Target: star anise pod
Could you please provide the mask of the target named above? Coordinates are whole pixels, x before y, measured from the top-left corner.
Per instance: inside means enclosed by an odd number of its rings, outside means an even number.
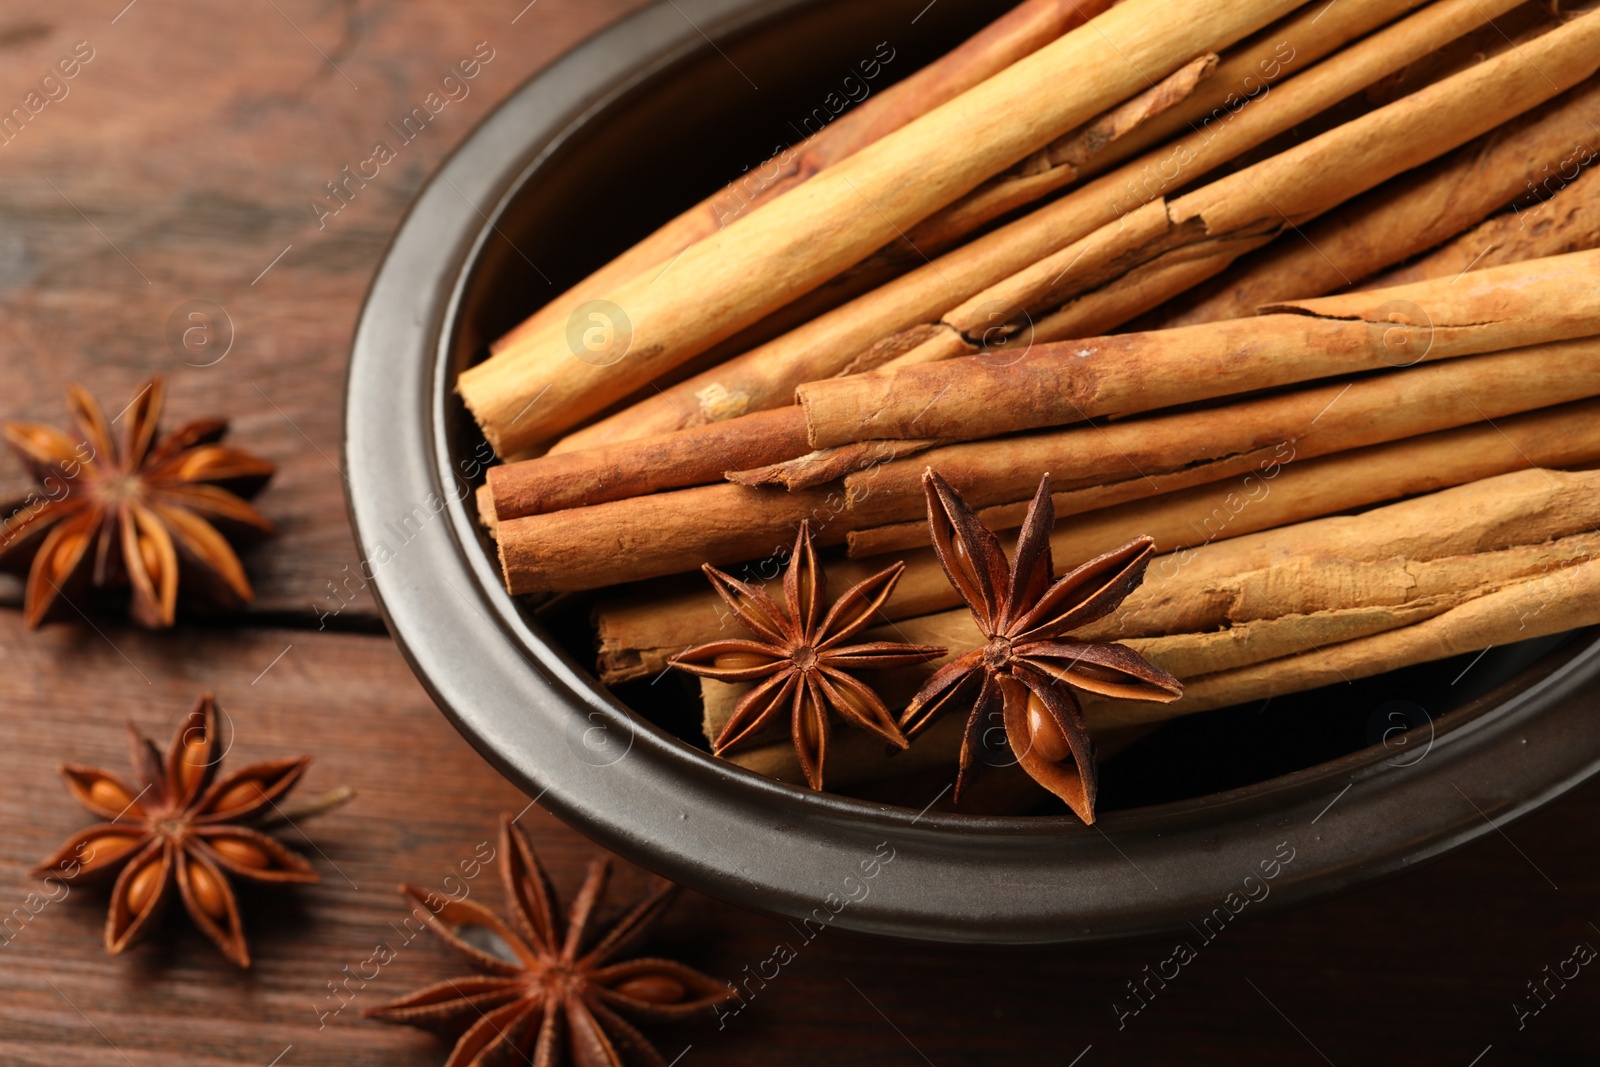
[[[1092,560],[1055,581],[1050,538],[1055,519],[1049,477],[1045,476],[1027,512],[1013,559],[1009,564],[998,540],[942,477],[930,469],[923,475],[934,548],[948,578],[966,602],[986,643],[942,668],[924,683],[899,722],[911,738],[952,707],[970,707],[955,791],[957,795],[977,753],[981,728],[998,714],[1006,741],[1023,770],[1061,799],[1088,824],[1093,822],[1098,780],[1092,741],[1072,688],[1112,697],[1167,702],[1182,694],[1181,682],[1121,644],[1073,640],[1064,635],[1110,614],[1141,583],[1155,548],[1152,538],[1142,537]]]
[[[579,1067],[617,1067],[628,1063],[667,1067],[661,1056],[623,1016],[650,1022],[677,1021],[705,1015],[733,995],[725,985],[674,961],[649,957],[613,962],[637,948],[678,888],[665,882],[602,932],[594,928],[610,870],[607,860],[595,859],[564,923],[558,900],[527,839],[508,816],[503,818],[500,846],[507,909],[514,923],[508,926],[491,910],[466,898],[443,898],[409,885],[400,891],[415,904],[412,912],[483,974],[447,980],[363,1013],[383,1020],[461,1034],[446,1067],[482,1067],[520,1063],[554,1067],[568,1055]]]
[[[760,681],[739,702],[711,747],[717,756],[760,742],[763,730],[787,714],[795,750],[811,788],[822,790],[827,746],[834,718],[868,731],[903,750],[909,743],[880,697],[850,672],[928,662],[946,653],[944,648],[891,642],[844,644],[872,624],[900,578],[905,564],[897,563],[849,588],[824,614],[826,575],[817,562],[808,522],[802,521],[791,560],[783,578],[784,604],[779,605],[761,589],[739,581],[707,564],[701,568],[736,618],[756,639],[725,639],[685,651],[673,660],[673,665],[695,674],[729,682]]]
[[[130,723],[132,760],[140,787],[137,791],[106,770],[69,764],[60,767],[70,792],[81,805],[107,821],[82,830],[32,872],[38,878],[59,878],[73,885],[115,879],[104,936],[107,952],[116,955],[147,934],[176,890],[194,923],[238,966],[249,966],[249,954],[230,877],[271,884],[316,882],[319,878],[304,858],[248,824],[280,813],[277,804],[292,790],[311,761],[307,756],[255,763],[219,779],[223,750],[214,698],[205,693],[183,719],[165,756]]]
[[[272,524],[247,502],[275,472],[272,463],[219,443],[229,428],[225,419],[192,421],[163,439],[157,428],[165,392],[159,377],[146,384],[118,419],[127,419],[120,442],[97,404],[79,385],[68,388],[68,406],[82,440],[40,423],[8,422],[3,435],[41,485],[38,490],[0,510],[0,567],[26,575],[25,618],[29,628],[38,626],[64,589],[82,586],[131,590],[130,614],[138,624],[155,629],[173,625],[180,575],[185,587],[226,610],[251,601],[253,592],[226,534],[272,533]]]

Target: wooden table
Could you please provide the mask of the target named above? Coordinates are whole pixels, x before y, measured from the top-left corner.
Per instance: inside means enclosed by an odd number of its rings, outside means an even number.
[[[224,6],[172,0],[99,0],[69,7],[8,1],[0,11],[0,105],[9,110],[78,47],[77,75],[0,147],[0,413],[59,423],[65,384],[83,381],[115,412],[149,374],[168,377],[172,419],[229,412],[238,441],[278,462],[281,472],[258,502],[282,532],[246,559],[260,596],[252,612],[232,624],[146,634],[111,620],[68,621],[28,634],[13,609],[1,610],[0,895],[0,1061],[4,1064],[441,1064],[448,1046],[422,1033],[361,1021],[358,1010],[461,971],[443,946],[418,938],[368,982],[350,977],[404,913],[396,883],[440,884],[523,800],[440,717],[387,638],[367,595],[319,630],[315,620],[357,560],[345,518],[339,462],[341,387],[351,327],[386,240],[427,174],[495,102],[573,43],[639,4],[633,0],[480,0],[429,4],[371,0],[250,0]],[[1593,828],[1600,817],[1600,783],[1592,783],[1541,813],[1403,878],[1320,905],[1239,923],[1208,944],[1136,1014],[1128,987],[1173,953],[1171,940],[1087,949],[976,951],[885,943],[828,930],[727,1023],[654,1028],[667,1059],[688,1064],[1241,1062],[1441,1065],[1594,1062],[1600,972],[1546,984],[1541,1011],[1526,984],[1545,982],[1580,943],[1600,944]],[[59,760],[123,767],[125,719],[162,734],[201,689],[215,690],[236,724],[243,760],[314,751],[306,794],[348,783],[359,801],[309,826],[321,885],[246,903],[255,967],[239,974],[179,918],[163,937],[112,960],[99,947],[105,894],[84,888],[33,913],[27,869],[85,822],[54,773]],[[720,977],[738,978],[796,935],[788,923],[686,893],[653,945]],[[467,98],[451,105],[336,217],[318,219],[326,188],[481,41],[495,51]],[[594,847],[535,806],[523,818],[562,890],[571,893]],[[6,459],[0,491],[25,484],[19,466]],[[639,890],[646,876],[623,865],[621,893]],[[211,317],[183,343],[195,308]]]

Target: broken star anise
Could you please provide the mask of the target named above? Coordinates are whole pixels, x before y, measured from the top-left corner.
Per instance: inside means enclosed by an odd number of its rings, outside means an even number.
[[[1050,539],[1055,517],[1047,474],[1028,509],[1013,559],[1009,564],[998,540],[942,477],[930,469],[923,475],[934,547],[948,578],[966,602],[986,642],[938,671],[923,685],[899,721],[910,738],[955,706],[970,707],[956,786],[957,795],[976,755],[980,730],[998,714],[1011,753],[1029,775],[1061,799],[1086,823],[1093,823],[1098,780],[1093,747],[1073,688],[1111,697],[1167,702],[1182,694],[1181,682],[1124,645],[1070,639],[1063,635],[1110,614],[1141,583],[1155,547],[1151,537],[1139,537],[1055,580]]]
[[[60,769],[75,800],[106,821],[79,832],[33,871],[35,876],[79,884],[115,878],[104,936],[107,952],[117,955],[148,932],[173,894],[174,885],[193,921],[234,964],[249,966],[249,954],[230,877],[265,883],[311,883],[319,880],[307,861],[269,836],[244,824],[278,812],[277,805],[294,787],[310,762],[309,756],[255,763],[219,779],[223,750],[215,701],[206,693],[182,721],[165,756],[130,723],[133,762],[140,787],[137,791],[106,770],[67,764]]]
[[[662,1057],[623,1016],[651,1022],[677,1021],[705,1015],[732,995],[726,986],[680,963],[651,957],[612,962],[636,948],[669,903],[677,887],[665,882],[603,932],[593,929],[610,869],[606,860],[593,860],[564,926],[559,904],[530,844],[508,816],[504,818],[500,840],[503,883],[514,928],[484,906],[467,899],[442,898],[408,885],[400,889],[415,905],[412,912],[483,974],[447,980],[363,1013],[383,1020],[461,1034],[446,1067],[485,1067],[523,1063],[554,1067],[568,1055],[579,1067],[666,1066]]]
[[[25,617],[28,627],[37,627],[65,590],[87,584],[99,589],[131,589],[130,613],[138,624],[155,629],[173,625],[180,575],[186,589],[226,609],[251,601],[252,590],[226,534],[272,533],[273,525],[245,500],[267,483],[276,468],[270,462],[219,443],[228,430],[226,420],[210,419],[189,423],[163,438],[157,429],[165,390],[159,377],[146,384],[116,421],[126,417],[126,429],[119,442],[96,402],[79,386],[69,387],[68,406],[82,440],[44,424],[9,422],[3,435],[41,485],[38,490],[0,509],[0,567],[26,575]]]
[[[702,569],[738,620],[756,639],[726,639],[688,650],[673,659],[673,665],[695,674],[727,682],[758,681],[758,685],[742,697],[712,746],[716,756],[759,742],[764,729],[787,714],[798,760],[812,789],[823,789],[825,758],[834,715],[902,749],[909,743],[880,697],[850,673],[926,662],[945,654],[945,648],[889,642],[844,644],[871,624],[891,594],[905,566],[899,562],[849,588],[824,614],[826,575],[817,562],[808,522],[802,522],[783,583],[785,604],[780,605],[760,589],[737,580],[707,564]]]

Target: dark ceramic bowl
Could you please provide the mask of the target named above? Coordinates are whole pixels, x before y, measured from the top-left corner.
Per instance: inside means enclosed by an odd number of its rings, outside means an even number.
[[[1597,770],[1600,718],[1594,711],[1600,643],[1592,632],[1504,649],[1171,724],[1106,766],[1102,822],[1087,828],[1068,816],[990,818],[929,814],[792,788],[736,769],[630,711],[591,677],[582,620],[549,628],[504,591],[469,500],[487,452],[452,390],[457,373],[527,312],[795,135],[794,128],[879,41],[896,50],[888,75],[902,76],[974,30],[995,8],[981,0],[671,0],[610,28],[529,81],[483,123],[425,188],[391,245],[358,325],[349,377],[346,453],[352,519],[392,633],[440,708],[500,772],[601,844],[666,876],[727,900],[797,919],[903,938],[1004,943],[1092,940],[1153,933],[1245,906],[1253,913],[1341,891],[1463,844],[1549,801]],[[626,698],[646,708],[653,694],[642,684]]]

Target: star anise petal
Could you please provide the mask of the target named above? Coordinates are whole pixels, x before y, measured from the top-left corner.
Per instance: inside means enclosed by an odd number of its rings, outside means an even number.
[[[159,471],[165,462],[182,453],[215,444],[225,436],[229,428],[229,420],[217,418],[206,418],[187,423],[160,440],[148,454],[147,463],[152,471]],[[248,458],[269,468],[273,465],[253,457]]]
[[[106,951],[113,956],[119,954],[139,939],[159,915],[172,895],[172,885],[175,879],[176,848],[167,843],[154,838],[122,868],[113,886],[104,937]]]
[[[152,483],[169,489],[176,485],[202,486],[245,500],[257,494],[275,473],[275,464],[235,447],[213,444],[202,444],[163,459],[149,470],[148,476]],[[250,522],[266,532],[271,532],[271,524],[262,517]]]
[[[790,635],[787,626],[787,618],[778,604],[762,590],[732,577],[705,563],[701,568],[715,590],[722,598],[738,621],[746,630],[771,643],[780,645],[789,643]]]
[[[161,751],[152,740],[143,735],[133,722],[126,723],[131,763],[140,786],[140,797],[145,807],[152,812],[173,805],[177,798],[169,793],[167,763]],[[180,735],[189,720],[186,718],[179,727]]]
[[[908,645],[897,642],[872,642],[863,644],[830,649],[818,657],[819,669],[830,667],[838,671],[848,671],[862,669],[885,669],[927,662],[945,654],[946,650],[941,646]]]
[[[137,798],[137,792],[116,776],[102,769],[72,764],[62,764],[58,769],[67,784],[69,792],[76,801],[88,811],[110,821],[115,821],[124,817],[143,818],[145,813]]]
[[[1010,630],[1016,621],[1014,613],[1028,605],[1037,604],[1053,584],[1053,557],[1050,541],[1054,523],[1054,509],[1049,476],[1044,475],[1025,515],[1013,559],[1011,580],[1006,599],[1006,610],[999,622],[1000,629]]]
[[[7,423],[5,437],[41,485],[41,491],[8,506],[0,549],[0,566],[19,573],[27,568],[24,613],[29,627],[39,626],[64,595],[73,600],[78,585],[128,590],[130,615],[141,625],[157,629],[174,624],[180,586],[229,609],[241,607],[253,594],[228,536],[271,534],[273,525],[244,499],[262,488],[275,470],[272,463],[217,443],[228,425],[219,419],[193,423],[162,439],[157,428],[165,391],[159,378],[147,383],[123,412],[125,437],[119,446],[101,409],[80,386],[68,389],[68,407],[81,438],[31,423]]]
[[[4,426],[4,438],[35,478],[41,482],[64,477],[64,469],[70,469],[70,465],[78,459],[75,442],[65,433],[48,425],[26,422],[12,422]]]
[[[880,611],[892,594],[905,568],[904,562],[898,562],[861,581],[842,594],[829,610],[819,629],[824,638],[817,641],[815,646],[818,651],[830,649],[860,633],[880,617]]]
[[[668,1022],[699,1015],[728,998],[725,986],[678,962],[659,958],[640,958],[596,970],[589,977],[590,986],[600,999],[630,1016],[654,1022]]]
[[[992,633],[1000,626],[1004,598],[1010,584],[1011,572],[997,538],[964,503],[954,489],[940,476],[929,470],[924,479],[932,542],[941,565],[951,583],[962,595],[984,634]]]
[[[169,531],[175,545],[181,547],[184,561],[197,564],[200,574],[212,578],[204,590],[210,599],[227,606],[239,606],[253,599],[253,592],[240,561],[232,547],[216,528],[199,515],[183,509],[153,504],[152,509]]]
[[[791,741],[809,786],[821,790],[829,736],[835,719],[863,728],[902,748],[907,743],[878,696],[848,672],[914,664],[942,657],[945,648],[883,641],[844,645],[879,617],[902,572],[904,564],[896,564],[850,587],[824,612],[826,576],[817,564],[809,523],[802,520],[790,564],[784,576],[784,603],[781,607],[759,589],[740,582],[707,565],[703,570],[734,613],[759,640],[724,640],[688,650],[673,658],[673,665],[700,676],[733,682],[752,681],[760,683],[741,697],[711,746],[718,757],[760,740],[786,711]]]
[[[81,509],[74,513],[67,514],[49,530],[33,557],[25,587],[25,623],[29,628],[37,627],[53,605],[63,587],[79,575],[90,558],[88,550],[101,523],[101,517],[89,509]]]
[[[1079,705],[1071,690],[1021,666],[1010,676],[1000,676],[1004,697],[1003,713],[1008,742],[1024,771],[1068,805],[1085,823],[1092,823],[1098,790],[1098,771],[1092,743]]]
[[[114,438],[101,410],[92,397],[80,385],[72,384],[68,386],[67,401],[68,411],[84,440],[92,451],[92,463],[100,465],[120,464],[121,460]],[[141,392],[141,396],[150,389],[148,384]]]
[[[438,982],[369,1012],[368,1016],[421,1028],[455,1032],[466,1029],[486,1015],[509,1004],[521,1002],[525,1005],[523,985],[520,978],[483,975],[453,978]]]
[[[178,579],[178,558],[171,534],[150,509],[135,503],[123,506],[121,527],[123,558],[132,590],[132,614],[136,622],[148,628],[170,627],[175,620]]]
[[[999,723],[1004,723],[1000,715],[1003,697],[999,676],[991,672],[973,672],[981,681],[965,726],[959,759],[957,779],[953,791],[953,799],[958,801],[980,752],[993,747],[987,743],[990,739],[987,735]]]
[[[816,673],[815,679],[827,704],[842,715],[849,723],[876,735],[890,744],[902,749],[908,748],[909,743],[900,730],[893,715],[881,699],[872,689],[850,675],[823,664]]]
[[[1181,684],[1169,673],[1151,664],[1131,648],[1120,644],[1063,640],[1050,642],[1032,642],[1018,646],[1018,655],[1042,673],[1083,690],[1114,698],[1138,700],[1172,701],[1182,694]]]
[[[812,672],[808,672],[801,676],[801,684],[796,688],[791,711],[791,729],[793,745],[803,773],[812,789],[820,791],[823,787],[824,769],[831,726],[828,713],[829,707]]]
[[[481,971],[502,976],[515,976],[538,959],[538,954],[528,946],[491,910],[472,900],[441,898],[427,890],[404,883],[399,889],[413,904],[412,915],[419,918],[434,933]],[[501,942],[520,962],[486,951],[476,941]]]
[[[275,884],[294,883],[311,884],[320,880],[308,860],[267,835],[243,826],[195,827],[193,843],[207,859],[230,874],[252,881]]]
[[[533,1033],[538,1033],[542,1022],[544,1031],[559,1030],[554,1021],[559,1015],[554,1006],[516,1001],[481,1016],[461,1038],[445,1067],[498,1067],[503,1064],[552,1062],[550,1058],[541,1056],[530,1061],[518,1053],[527,1044]],[[545,1038],[541,1032],[538,1045],[542,1049],[559,1038]]]
[[[791,626],[788,636],[813,647],[819,640],[817,631],[826,601],[826,576],[817,563],[814,547],[807,523],[802,522],[783,582],[786,609]]]
[[[54,854],[37,864],[31,873],[38,879],[56,878],[71,884],[88,884],[112,879],[132,857],[148,845],[142,833],[128,826],[103,822],[86,828],[72,835]]]
[[[755,681],[792,666],[792,661],[781,647],[761,642],[743,639],[725,639],[691,649],[674,657],[671,662],[676,667],[697,675],[727,682]],[[727,656],[722,666],[715,661]]]
[[[198,849],[184,847],[174,849],[176,856],[176,881],[183,901],[192,921],[232,961],[241,967],[249,967],[250,959],[235,895],[229,882],[218,865]]]
[[[151,380],[147,387],[139,392],[124,413],[126,430],[121,458],[124,464],[135,469],[145,463],[152,443],[158,434],[159,415],[164,402],[165,390],[164,382],[159,378]],[[94,403],[85,396],[85,400],[92,407]]]
[[[637,949],[647,936],[650,928],[670,905],[677,895],[678,887],[672,883],[661,880],[658,885],[619,919],[590,947],[578,961],[579,965],[588,968],[601,968],[620,955]]]
[[[978,752],[980,728],[999,714],[1007,742],[1025,771],[1069,805],[1087,823],[1093,823],[1098,781],[1091,740],[1070,685],[1110,697],[1170,701],[1182,694],[1182,684],[1123,645],[1065,640],[1065,633],[1108,615],[1140,584],[1154,551],[1154,540],[1142,536],[1054,580],[1050,539],[1055,519],[1048,475],[1043,478],[1027,513],[1009,571],[997,540],[947,482],[931,469],[924,477],[933,542],[950,581],[966,601],[987,644],[944,667],[925,682],[899,720],[908,737],[915,737],[948,708],[965,703],[978,676],[983,679],[968,714],[956,790],[957,799]]]
[[[752,743],[781,715],[791,709],[796,690],[803,684],[800,672],[788,669],[769,678],[740,698],[728,720],[712,743],[713,754],[721,756]]]
[[[534,946],[549,955],[555,952],[558,918],[555,892],[526,838],[515,830],[513,820],[502,818],[499,842],[503,865],[503,880],[508,911]]]
[[[296,786],[313,760],[308,755],[260,762],[248,765],[216,781],[211,781],[194,805],[192,821],[199,826],[246,821],[263,815]]]
[[[188,483],[158,484],[151,492],[151,506],[165,519],[174,511],[193,513],[190,517],[204,520],[210,525],[217,523],[267,534],[274,533],[274,525],[250,503],[235,494],[211,484],[192,482]]]
[[[178,808],[189,809],[215,777],[220,759],[221,740],[217,726],[217,711],[215,701],[211,694],[202,694],[191,709],[177,725],[166,755],[164,777],[172,801]]]
[[[610,959],[633,948],[670,901],[675,886],[661,885],[597,937],[591,929],[604,892],[609,864],[603,860],[593,862],[565,923],[549,883],[527,839],[507,816],[502,821],[502,876],[517,923],[536,935],[525,942],[483,908],[463,900],[444,901],[422,911],[426,924],[493,977],[448,980],[363,1013],[386,1021],[463,1031],[448,1062],[451,1067],[488,1067],[514,1063],[553,1067],[568,1055],[579,1065],[657,1064],[661,1057],[613,1007],[647,1020],[668,1021],[706,1014],[733,995],[728,987],[680,964],[652,958],[605,965]],[[519,962],[484,953],[458,936],[456,927],[466,921],[506,943],[508,954]],[[404,889],[409,899],[424,904],[422,890]],[[565,926],[559,947],[554,933]]]
[[[1055,637],[1095,622],[1117,608],[1142,582],[1149,563],[1154,555],[1154,540],[1148,537],[1139,537],[1078,567],[1058,580],[1017,621],[1014,640],[1022,641]]]
[[[610,876],[610,863],[605,857],[598,857],[590,861],[584,881],[569,907],[567,928],[559,953],[561,960],[576,960],[585,943],[595,909],[603,896]]]
[[[921,687],[901,716],[900,725],[908,737],[915,737],[950,706],[960,702],[962,698],[974,696],[968,681],[982,676],[982,650],[976,650],[965,654],[936,671]]]
[[[624,1060],[608,1033],[609,1025],[614,1022],[621,1028],[632,1029],[622,1019],[606,1019],[604,1023],[583,999],[569,996],[565,1004],[566,1027],[572,1062],[579,1067],[624,1067]],[[627,1037],[619,1032],[616,1036],[627,1042]],[[637,1042],[644,1044],[644,1038],[639,1034]],[[644,1062],[651,1065],[650,1057],[646,1056]]]

